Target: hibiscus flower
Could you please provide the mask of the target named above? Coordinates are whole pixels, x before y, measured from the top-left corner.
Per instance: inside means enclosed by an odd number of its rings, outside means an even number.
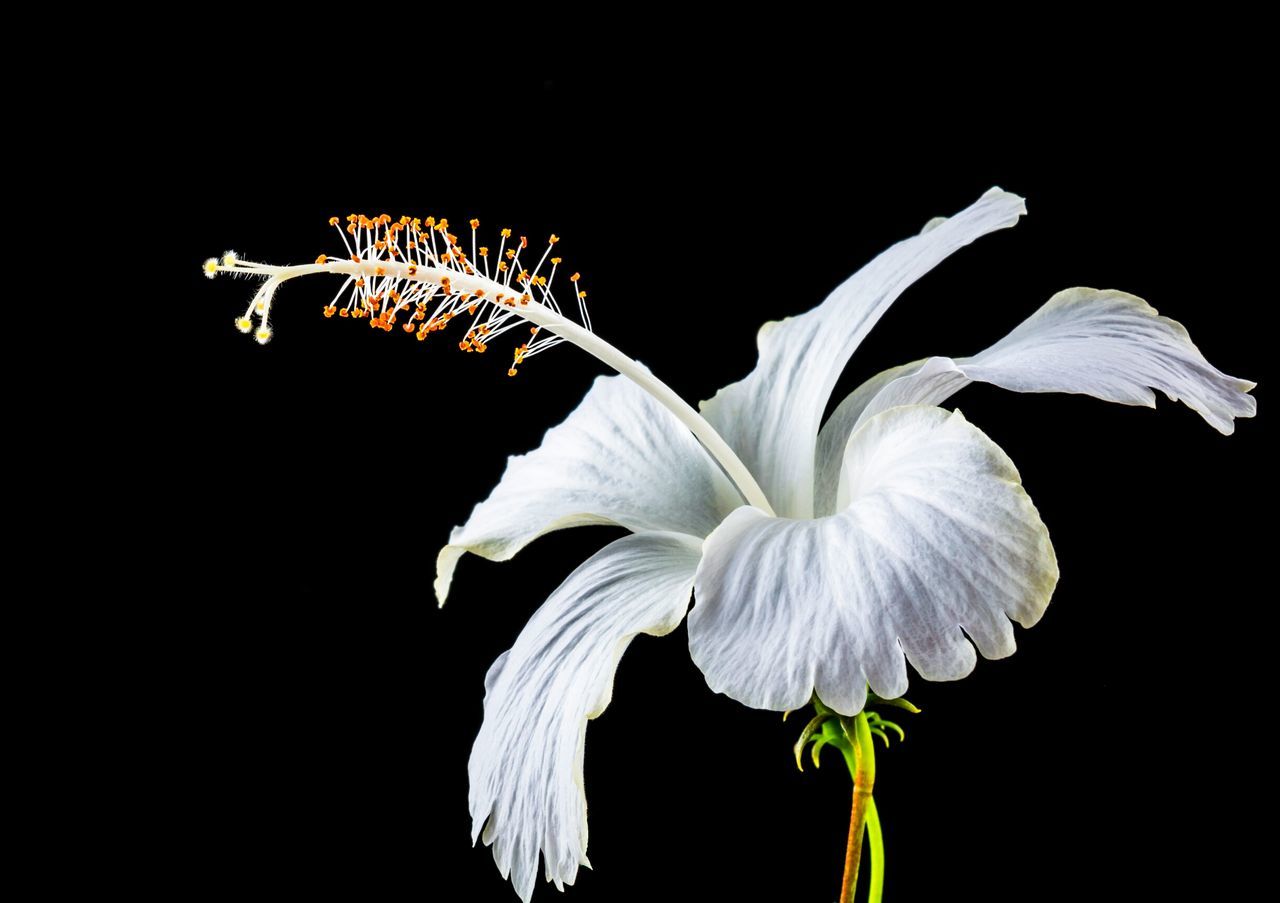
[[[887,370],[855,389],[823,424],[822,415],[838,377],[860,342],[903,290],[953,252],[986,233],[1013,226],[1026,211],[1021,198],[994,187],[969,207],[884,251],[810,312],[762,327],[756,369],[694,410],[640,365],[594,335],[566,318],[534,272],[520,271],[515,289],[474,250],[469,259],[449,235],[446,251],[393,260],[387,223],[381,247],[349,246],[351,260],[280,269],[228,259],[205,265],[211,275],[226,269],[259,273],[269,280],[239,325],[269,340],[268,307],[279,282],[311,272],[345,273],[353,293],[348,309],[385,329],[417,304],[420,338],[462,311],[491,304],[490,318],[460,343],[471,348],[525,320],[600,357],[620,374],[598,378],[577,409],[530,453],[512,458],[498,486],[451,535],[438,557],[435,593],[443,605],[459,558],[468,552],[501,562],[548,531],[588,524],[616,524],[631,531],[587,559],[545,602],[485,677],[484,721],[469,762],[472,835],[490,845],[500,871],[528,901],[542,856],[546,878],[562,888],[587,861],[587,812],[582,770],[587,722],[606,709],[619,660],[634,635],[670,633],[688,613],[690,653],[712,688],[754,708],[787,712],[819,699],[824,711],[851,717],[864,710],[869,691],[886,700],[901,697],[908,685],[907,661],[926,680],[954,680],[971,672],[978,656],[1004,658],[1016,648],[1012,621],[1030,628],[1045,611],[1059,574],[1047,531],[1007,454],[959,413],[937,407],[969,382],[985,382],[1015,391],[1080,393],[1123,404],[1154,405],[1155,389],[1188,405],[1223,434],[1255,410],[1251,383],[1225,375],[1206,361],[1181,327],[1132,294],[1077,287],[1060,292],[999,342],[968,358],[933,357]],[[517,347],[515,365],[546,346],[545,338]]]

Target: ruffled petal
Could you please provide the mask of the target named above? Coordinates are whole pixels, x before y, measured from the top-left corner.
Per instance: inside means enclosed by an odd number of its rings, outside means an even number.
[[[802,315],[764,324],[758,335],[759,356],[757,366],[746,378],[723,389],[701,405],[704,416],[731,445],[760,484],[775,511],[782,516],[811,517],[815,442],[825,405],[840,374],[857,345],[904,289],[956,250],[984,234],[1014,225],[1025,210],[1022,198],[993,187],[975,203],[951,218],[931,220],[922,233],[893,245],[834,290],[820,306]]]
[[[633,531],[658,530],[706,536],[729,512],[744,502],[738,491],[689,431],[666,409],[625,377],[599,377],[580,405],[564,422],[548,431],[539,448],[525,455],[510,457],[504,476],[487,499],[476,506],[465,525],[454,529],[447,544],[438,555],[435,591],[441,605],[447,597],[457,561],[467,551],[495,561],[508,560],[536,537],[556,529],[591,524],[616,524]]]
[[[583,768],[586,721],[599,715],[609,704],[616,667],[629,642],[639,633],[662,635],[674,630],[686,613],[702,542],[693,537],[667,533],[641,533],[612,542],[577,569],[534,614],[511,649],[496,660],[487,674],[483,724],[468,761],[473,836],[492,846],[495,862],[523,900],[528,901],[534,886],[539,854],[543,855],[546,879],[560,887],[574,882],[579,864],[586,864],[587,828]]]
[[[1247,394],[1255,384],[1222,373],[1206,360],[1180,323],[1162,316],[1142,299],[1124,292],[1078,287],[1061,291],[998,343],[970,358],[932,358],[884,371],[860,386],[838,406],[821,431],[816,458],[815,508],[820,515],[840,508],[837,483],[844,442],[861,421],[898,404],[939,404],[972,381],[985,382],[1018,392],[1056,392],[1084,394],[1116,403],[1155,407],[1155,388],[1174,401],[1183,401],[1223,435],[1234,432],[1233,418],[1254,416],[1257,402]]]
[[[1026,627],[1039,621],[1059,576],[1049,535],[1009,459],[992,441],[958,414],[928,406],[893,408],[865,422],[849,440],[844,461],[852,502],[836,515],[810,520],[770,518],[751,506],[738,509],[707,539],[695,582],[696,600],[689,622],[691,653],[712,688],[756,709],[788,710],[802,707],[815,691],[825,704],[847,715],[862,710],[867,687],[885,698],[901,696],[908,686],[904,657],[928,680],[948,680],[967,675],[977,660],[968,638],[988,658],[1006,657],[1016,648],[1009,617]]]

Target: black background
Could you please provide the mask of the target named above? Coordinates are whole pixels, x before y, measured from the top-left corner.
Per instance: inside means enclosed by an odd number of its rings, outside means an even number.
[[[430,595],[436,550],[498,480],[508,455],[526,451],[576,406],[601,365],[567,346],[506,377],[507,348],[482,357],[320,316],[334,286],[315,279],[287,285],[272,312],[277,337],[264,349],[231,326],[253,290],[244,280],[204,281],[200,261],[232,247],[249,259],[292,264],[338,250],[326,218],[355,211],[469,219],[536,237],[558,232],[567,266],[583,271],[596,329],[695,402],[749,371],[761,322],[806,310],[881,249],[998,185],[1027,197],[1028,217],[956,254],[906,292],[854,356],[835,399],[881,368],[931,354],[970,354],[1001,336],[1058,290],[1076,285],[1127,289],[1185,324],[1209,360],[1230,374],[1262,381],[1264,328],[1275,290],[1258,275],[1265,237],[1245,220],[1264,192],[1254,73],[1225,50],[1151,60],[1097,46],[1053,58],[1043,79],[1027,46],[975,76],[971,49],[830,74],[747,65],[671,75],[660,52],[620,78],[584,63],[547,76],[516,66],[457,65],[331,51],[264,64],[229,45],[173,57],[195,102],[155,138],[168,174],[142,179],[182,214],[169,251],[182,330],[174,379],[159,390],[170,457],[165,523],[175,565],[165,604],[138,610],[128,709],[156,740],[135,763],[133,804],[148,826],[112,868],[177,891],[332,893],[351,898],[515,899],[484,848],[471,847],[465,761],[481,718],[482,676],[540,602],[582,560],[622,531],[591,527],[545,536],[505,565],[465,558],[443,611]],[[1238,814],[1268,795],[1257,733],[1270,592],[1252,583],[1266,573],[1263,417],[1222,438],[1190,410],[1161,398],[1157,411],[1059,395],[1019,395],[974,385],[952,401],[1011,455],[1053,536],[1063,576],[1043,622],[1018,634],[1019,652],[948,685],[913,679],[907,743],[880,754],[877,795],[887,835],[887,900],[1229,898],[1262,844]],[[837,759],[800,775],[789,758],[800,725],[711,694],[689,659],[684,628],[664,639],[638,638],[620,666],[611,708],[589,727],[585,765],[593,862],[566,899],[835,899],[848,817],[848,779]]]

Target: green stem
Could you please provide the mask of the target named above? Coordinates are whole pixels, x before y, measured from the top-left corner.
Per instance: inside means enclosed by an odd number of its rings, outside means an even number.
[[[864,832],[869,809],[874,810],[872,798],[875,776],[875,762],[873,740],[865,710],[853,718],[842,718],[841,723],[853,750],[852,776],[854,781],[853,798],[840,903],[853,903],[860,863]],[[877,819],[874,829],[878,837],[879,824]],[[873,855],[877,845],[873,839]],[[875,877],[873,864],[873,883]]]
[[[869,798],[867,803],[866,822],[866,830],[867,838],[870,848],[870,865],[871,865],[868,903],[881,903],[884,879],[884,855],[882,833],[877,808],[873,798]]]

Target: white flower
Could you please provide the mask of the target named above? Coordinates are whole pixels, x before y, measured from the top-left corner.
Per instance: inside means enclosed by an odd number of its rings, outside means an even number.
[[[275,292],[288,279],[324,272],[345,279],[324,313],[390,332],[396,324],[422,342],[457,319],[471,323],[458,347],[482,353],[499,335],[520,327],[509,375],[526,360],[566,340],[597,356],[622,375],[598,378],[578,408],[531,453],[511,459],[502,480],[439,554],[435,591],[443,605],[458,559],[467,551],[500,562],[545,532],[585,524],[617,524],[633,532],[590,557],[547,600],[486,676],[485,717],[469,763],[473,835],[492,845],[496,863],[527,902],[541,855],[547,879],[562,888],[586,862],[587,818],[582,776],[586,723],[606,708],[619,657],[637,633],[664,634],[676,628],[696,594],[689,625],[691,655],[712,688],[757,709],[798,709],[814,696],[846,716],[862,710],[868,688],[886,699],[904,694],[908,661],[926,680],[956,679],[973,670],[977,651],[992,659],[1014,652],[1013,620],[1027,628],[1039,621],[1059,574],[1049,536],[1007,455],[962,416],[935,407],[971,381],[1027,392],[1071,392],[1126,404],[1154,405],[1154,388],[1194,409],[1223,434],[1255,410],[1250,383],[1221,374],[1203,358],[1181,326],[1125,292],[1076,288],[1060,292],[1005,338],[971,358],[931,358],[885,371],[860,386],[821,424],[827,400],[853,350],[904,289],[951,253],[987,232],[1012,226],[1025,211],[1021,198],[994,188],[971,206],[886,250],[810,312],[762,327],[756,370],[694,410],[647,370],[592,333],[577,272],[568,278],[580,324],[567,319],[554,295],[557,236],[551,236],[530,272],[520,261],[528,240],[503,229],[495,255],[479,243],[473,218],[469,251],[443,220],[359,216],[330,219],[345,244],[346,257],[284,267],[248,262],[231,253],[204,263],[207,276],[225,272],[265,279],[236,326],[266,344]]]
[[[633,531],[587,559],[548,599],[486,676],[485,716],[469,762],[472,833],[492,846],[497,865],[525,901],[532,895],[540,853],[546,878],[562,888],[586,862],[587,820],[582,775],[586,722],[605,710],[619,658],[635,634],[673,631],[696,596],[689,623],[691,655],[712,688],[757,709],[786,710],[804,706],[815,692],[829,707],[848,715],[862,709],[868,687],[884,698],[900,697],[907,688],[906,661],[930,681],[960,678],[973,670],[977,652],[994,659],[1015,651],[1011,619],[1028,628],[1041,618],[1059,574],[1048,534],[1006,454],[960,415],[935,407],[971,381],[986,382],[1016,391],[1080,393],[1119,403],[1154,406],[1154,388],[1188,405],[1223,434],[1256,411],[1250,383],[1224,375],[1205,360],[1180,324],[1163,317],[1139,298],[1118,291],[1075,288],[1060,292],[1000,342],[969,358],[929,358],[875,375],[844,400],[824,425],[820,418],[838,377],[856,346],[904,289],[954,251],[988,232],[1012,226],[1025,211],[1021,198],[994,188],[970,207],[889,248],[808,313],[762,327],[757,368],[701,406],[706,424],[672,416],[677,404],[649,393],[648,371],[611,364],[632,377],[600,377],[576,410],[529,454],[511,458],[502,480],[439,554],[436,594],[443,605],[458,558],[467,551],[500,562],[546,531],[607,522]],[[707,454],[721,436],[735,454]]]

